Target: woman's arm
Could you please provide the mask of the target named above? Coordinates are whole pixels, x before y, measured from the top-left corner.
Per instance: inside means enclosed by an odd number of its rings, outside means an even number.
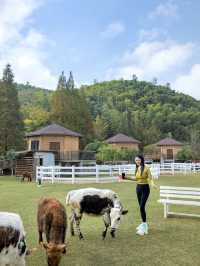
[[[157,186],[154,182],[151,172],[149,166],[147,171],[148,177],[148,181],[151,186],[151,187],[156,188],[157,188]]]
[[[136,181],[136,178],[134,177],[126,176],[125,175],[123,179],[127,180]]]

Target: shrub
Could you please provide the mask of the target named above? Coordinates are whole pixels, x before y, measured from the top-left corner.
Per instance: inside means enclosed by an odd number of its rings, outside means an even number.
[[[177,159],[180,160],[186,161],[188,160],[197,159],[194,157],[196,157],[194,152],[193,151],[190,146],[185,146],[187,147],[183,147],[182,150],[180,150],[177,154]]]
[[[108,161],[121,161],[119,160],[133,161],[134,159],[134,158],[138,152],[135,150],[117,149],[116,149],[111,146],[107,144],[105,144],[99,148],[98,152],[96,157],[97,161],[103,162]]]

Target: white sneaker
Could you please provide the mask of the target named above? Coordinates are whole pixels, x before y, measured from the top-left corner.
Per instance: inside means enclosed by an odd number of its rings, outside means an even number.
[[[141,227],[136,233],[137,235],[144,236],[145,234],[143,229]]]
[[[136,234],[143,236],[143,235],[148,234],[148,227],[147,223],[142,223],[140,227],[139,226],[139,230],[138,228]]]
[[[137,226],[136,230],[138,231],[143,225],[143,223],[142,223],[138,226]]]
[[[148,234],[148,224],[147,223],[143,223],[143,226],[145,234]]]

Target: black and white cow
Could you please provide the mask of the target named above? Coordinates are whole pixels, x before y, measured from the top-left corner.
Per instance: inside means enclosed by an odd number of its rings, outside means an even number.
[[[0,266],[5,266],[9,265],[16,266],[25,266],[25,258],[27,251],[27,249],[25,239],[25,233],[22,220],[18,214],[5,212],[0,212]]]
[[[72,214],[70,220],[70,225],[71,235],[74,235],[74,230],[73,225],[76,224],[76,228],[80,239],[84,238],[80,229],[80,222],[83,213],[90,215],[103,216],[103,220],[105,225],[105,229],[102,234],[103,240],[106,236],[108,227],[111,226],[111,236],[115,238],[115,230],[119,227],[121,220],[121,216],[126,214],[128,211],[123,209],[123,207],[117,195],[114,191],[107,189],[85,188],[83,189],[73,190],[68,193],[66,199],[66,205],[71,206]]]

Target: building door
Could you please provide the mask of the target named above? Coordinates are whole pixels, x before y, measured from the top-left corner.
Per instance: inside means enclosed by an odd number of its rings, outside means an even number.
[[[167,159],[171,160],[172,158],[173,160],[173,149],[167,149]]]
[[[42,166],[43,166],[43,158],[39,158],[39,165]]]
[[[49,145],[49,150],[52,151],[56,152],[55,156],[56,162],[58,159],[59,161],[62,156],[60,150],[60,142],[50,142]]]

